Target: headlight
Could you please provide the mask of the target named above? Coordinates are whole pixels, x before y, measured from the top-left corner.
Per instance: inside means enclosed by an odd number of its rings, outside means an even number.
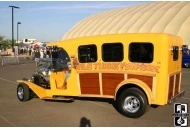
[[[190,65],[189,63],[184,63],[185,68],[186,67],[189,67]]]

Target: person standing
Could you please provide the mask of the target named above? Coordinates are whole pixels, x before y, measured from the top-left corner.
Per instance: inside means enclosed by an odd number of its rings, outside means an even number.
[[[42,47],[40,50],[40,58],[44,58],[44,51]]]
[[[35,58],[35,51],[33,47],[31,49],[31,56],[34,61]]]
[[[46,48],[44,46],[43,50],[44,48],[44,58],[46,58],[47,52]]]
[[[36,66],[38,66],[40,57],[40,53],[39,48],[36,48],[34,53],[35,57]]]
[[[46,47],[46,58],[50,58],[50,52],[49,48]]]
[[[31,53],[32,51],[30,46],[29,49],[29,56],[33,55]]]

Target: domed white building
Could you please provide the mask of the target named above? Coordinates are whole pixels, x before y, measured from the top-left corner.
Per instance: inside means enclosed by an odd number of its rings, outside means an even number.
[[[100,35],[107,34],[130,33],[167,33],[180,36],[183,40],[184,45],[190,45],[190,1],[174,1],[170,2],[166,1],[161,1],[159,2],[153,2],[136,6],[121,8],[116,9],[102,12],[94,14],[79,22],[72,28],[63,36],[62,40],[76,38],[86,36]]]

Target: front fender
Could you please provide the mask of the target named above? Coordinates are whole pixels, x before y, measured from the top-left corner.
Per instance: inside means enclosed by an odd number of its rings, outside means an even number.
[[[127,84],[134,84],[140,87],[145,93],[148,99],[149,104],[152,104],[153,100],[154,100],[153,97],[151,90],[146,83],[142,82],[141,80],[135,79],[130,79],[122,81],[117,87],[116,87],[114,100],[116,100],[116,96],[119,89],[123,86]]]
[[[31,82],[23,80],[17,80],[18,83],[23,83],[27,85],[37,96],[41,99],[45,97],[46,97],[46,90],[44,88],[40,87],[37,85]]]

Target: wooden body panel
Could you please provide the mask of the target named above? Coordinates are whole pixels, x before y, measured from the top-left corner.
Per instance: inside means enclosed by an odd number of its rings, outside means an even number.
[[[179,73],[177,74],[176,75],[175,88],[174,96],[175,94],[176,96],[179,92],[179,87],[180,83],[179,85],[180,80],[179,82],[180,78],[180,74]]]
[[[102,73],[102,83],[103,91],[103,95],[110,95],[114,96],[116,87],[118,86],[118,84],[124,80],[124,74],[118,74],[106,73]]]
[[[128,79],[131,78],[138,79],[142,81],[148,85],[151,90],[152,90],[153,82],[153,77],[152,76],[140,75],[128,74]]]
[[[92,94],[106,96],[114,96],[117,87],[121,82],[125,80],[125,75],[126,74],[120,73],[99,73],[101,74],[98,73],[79,73],[79,78],[81,94]],[[126,80],[129,79],[134,78],[132,79],[137,79],[143,82],[148,85],[150,89],[152,89],[153,83],[153,76],[138,75],[132,74],[127,74],[127,78]],[[100,75],[102,76],[100,77],[99,77]]]
[[[81,94],[100,94],[99,78],[99,74],[97,73],[85,73],[83,74],[79,74],[80,85],[81,89]]]
[[[168,96],[168,100],[170,100],[173,95],[174,83],[174,75],[172,76],[170,76],[169,81],[169,87]]]

